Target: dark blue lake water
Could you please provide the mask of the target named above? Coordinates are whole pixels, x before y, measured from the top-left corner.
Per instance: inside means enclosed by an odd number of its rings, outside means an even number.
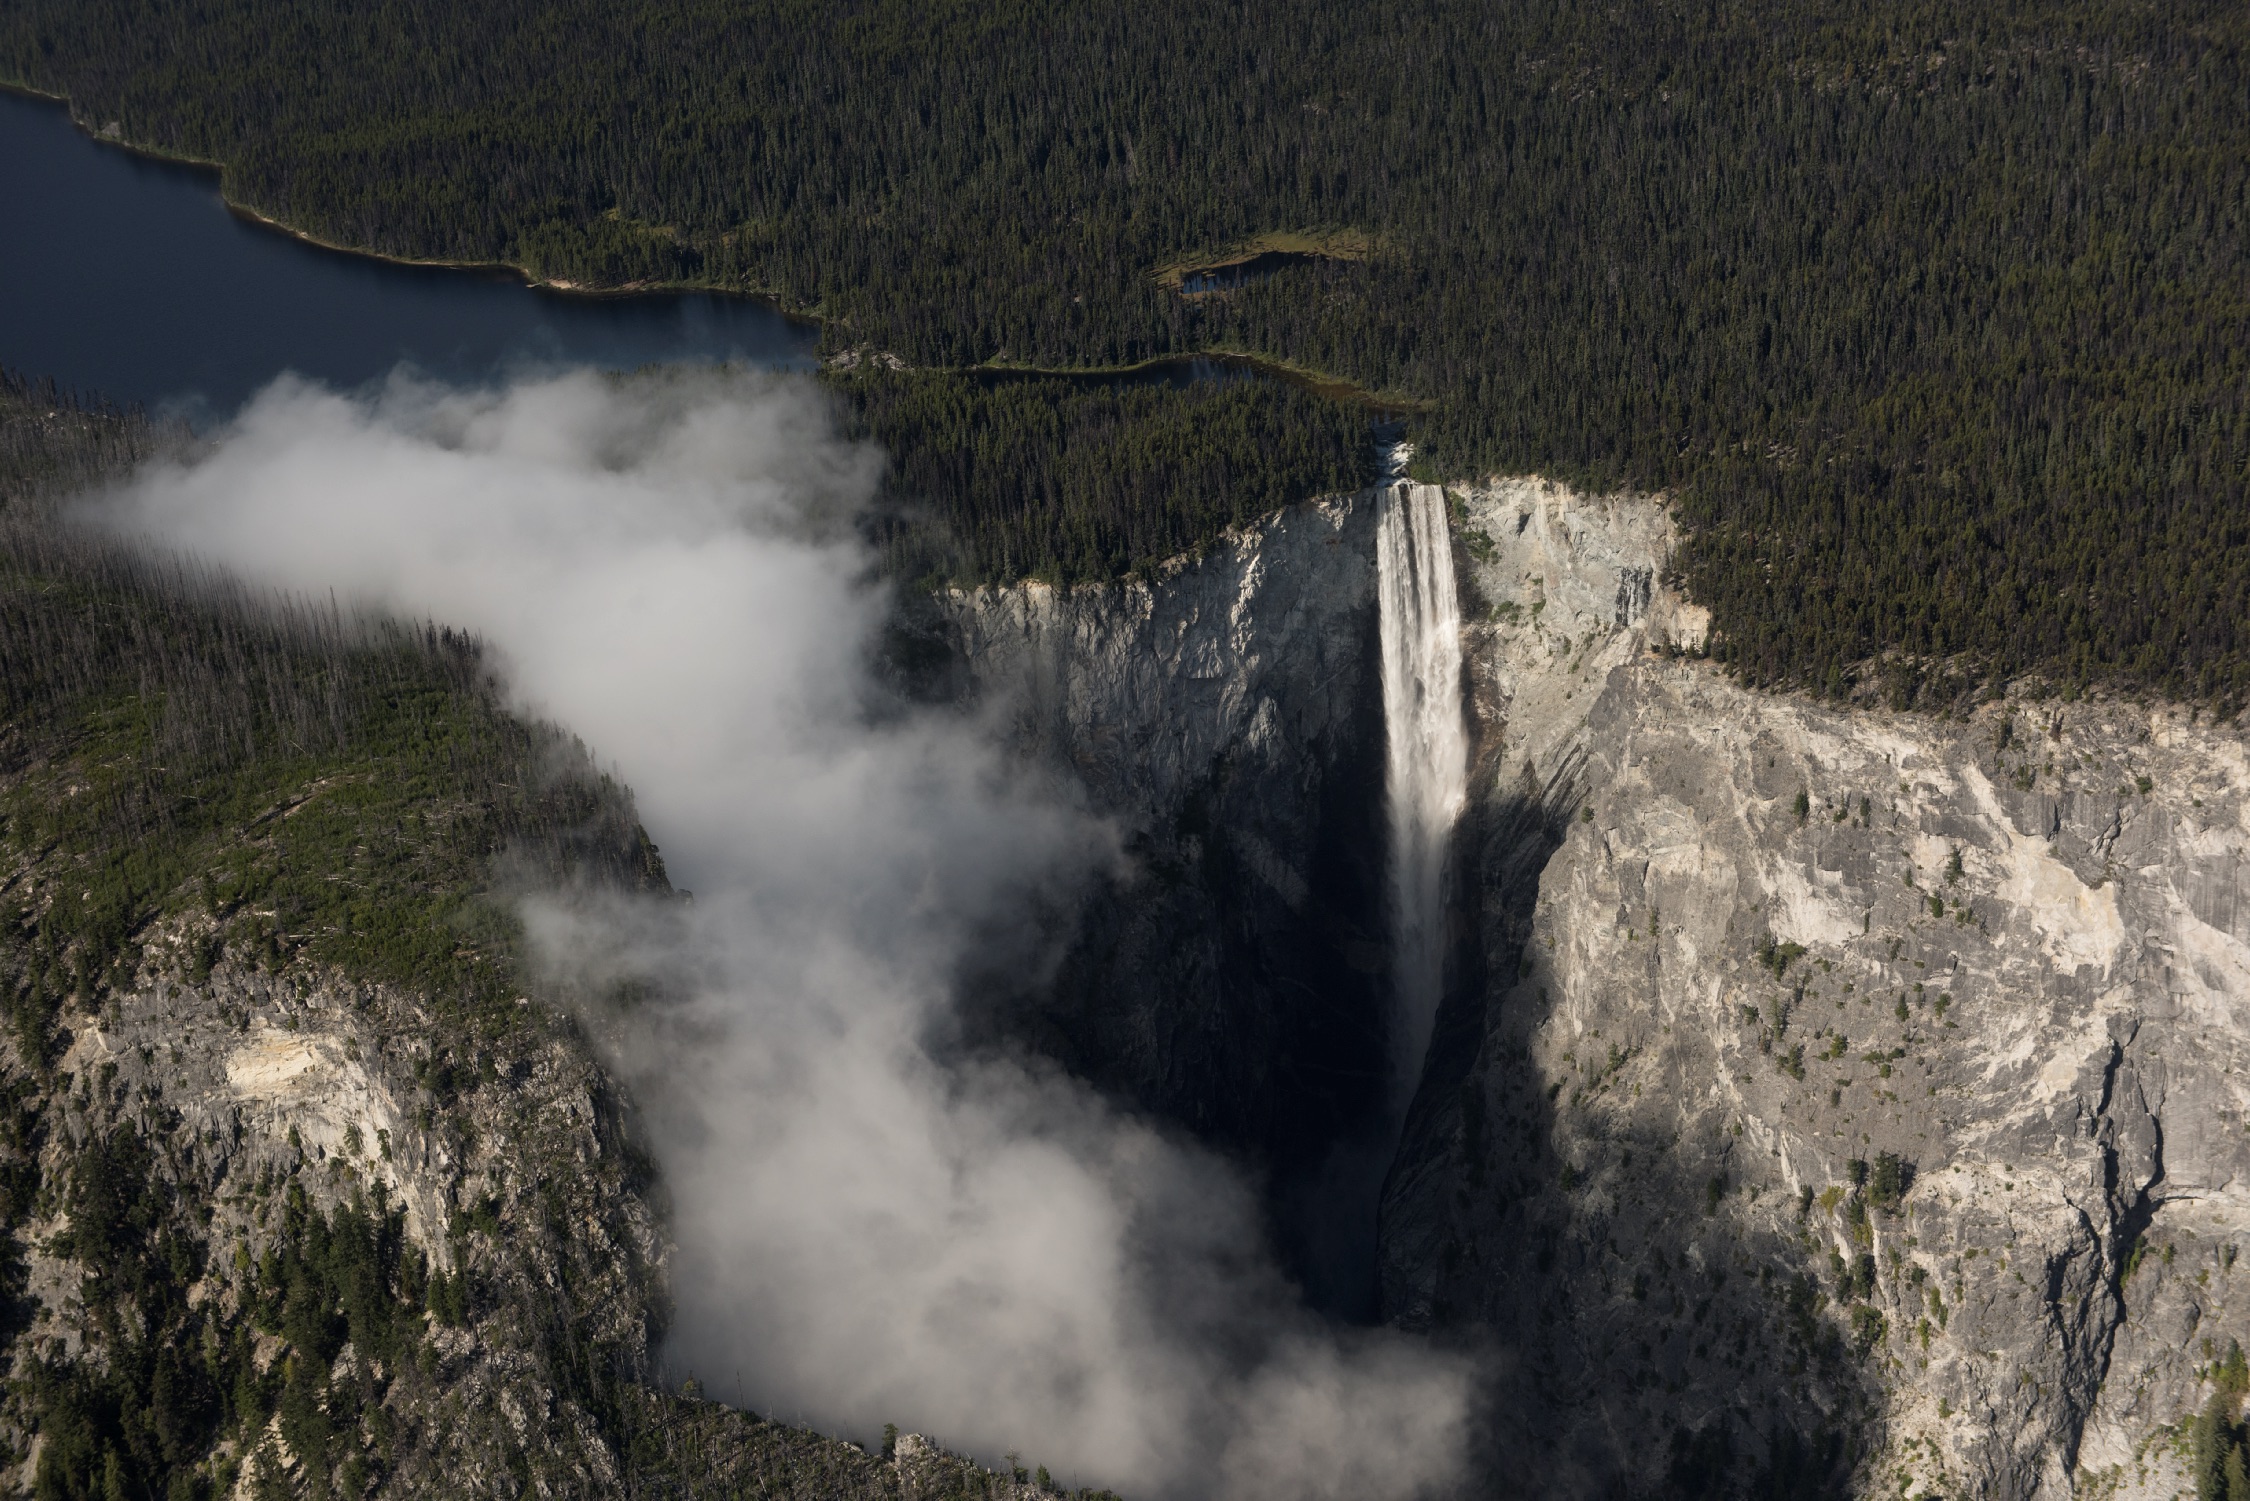
[[[348,388],[385,375],[402,361],[451,380],[479,380],[517,366],[571,363],[624,369],[651,363],[734,359],[769,367],[811,368],[818,333],[755,300],[694,293],[587,297],[535,290],[504,274],[398,265],[320,249],[240,218],[223,206],[215,172],[147,160],[87,138],[56,103],[0,94],[0,365],[201,424],[229,415],[252,393],[286,370]]]

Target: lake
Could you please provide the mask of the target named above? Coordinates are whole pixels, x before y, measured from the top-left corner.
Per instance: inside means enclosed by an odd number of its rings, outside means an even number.
[[[754,299],[687,292],[598,297],[539,290],[504,272],[404,265],[315,247],[228,211],[214,171],[150,159],[98,143],[74,127],[60,104],[0,92],[0,303],[0,365],[203,426],[232,414],[247,397],[286,370],[346,388],[382,377],[402,362],[448,380],[477,381],[517,368],[579,363],[620,370],[661,362],[737,360],[771,368],[813,368],[818,330]]]
[[[232,415],[249,396],[286,371],[347,389],[384,377],[402,363],[453,382],[478,382],[512,371],[580,365],[623,370],[658,363],[734,361],[771,369],[814,369],[819,330],[755,298],[709,293],[576,294],[536,288],[505,270],[404,264],[315,246],[228,210],[213,169],[158,160],[96,141],[77,128],[59,103],[0,92],[0,319],[0,366],[203,427]],[[1180,355],[1121,371],[1051,372],[980,368],[969,373],[986,384],[1056,377],[1094,385],[1176,387],[1250,379],[1283,379],[1387,415],[1382,403],[1337,383],[1279,372],[1240,356]],[[1230,287],[1294,256],[1271,253],[1202,275]]]

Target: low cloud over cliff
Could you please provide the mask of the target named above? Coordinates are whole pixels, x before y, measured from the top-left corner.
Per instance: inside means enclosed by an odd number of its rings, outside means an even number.
[[[881,455],[837,440],[813,387],[763,377],[612,380],[583,374],[465,392],[403,380],[359,398],[286,382],[267,391],[194,463],[157,469],[100,506],[102,520],[281,588],[470,628],[488,641],[521,707],[573,729],[636,790],[646,824],[695,903],[601,910],[536,896],[525,907],[541,954],[568,978],[649,978],[659,999],[595,1021],[650,1119],[676,1215],[674,1366],[755,1407],[864,1435],[889,1420],[991,1458],[1013,1449],[1065,1480],[1150,1495],[1405,1496],[1443,1487],[1458,1474],[1468,1381],[1461,1364],[1395,1337],[1329,1330],[1304,1312],[1263,1251],[1253,1195],[1224,1164],[1121,1114],[1038,1060],[946,1049],[960,974],[1036,968],[1075,884],[1117,857],[1108,830],[1016,761],[973,719],[893,701],[867,671],[887,605],[850,521],[875,486]]]

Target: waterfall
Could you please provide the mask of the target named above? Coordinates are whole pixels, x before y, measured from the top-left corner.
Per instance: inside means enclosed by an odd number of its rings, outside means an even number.
[[[1338,1144],[1298,1190],[1304,1284],[1314,1305],[1342,1318],[1372,1320],[1380,1312],[1376,1269],[1378,1204],[1431,1039],[1444,981],[1447,865],[1451,830],[1466,800],[1467,740],[1461,697],[1460,622],[1442,488],[1401,482],[1381,490],[1376,542],[1380,669],[1387,747],[1385,798],[1390,840],[1389,890],[1393,1008],[1388,1021],[1388,1076],[1381,1106],[1364,1131]],[[1403,467],[1403,444],[1393,465]]]
[[[1451,832],[1465,801],[1468,753],[1461,694],[1460,618],[1442,487],[1401,482],[1386,493],[1377,539],[1381,676],[1387,744],[1386,792],[1391,849],[1390,891],[1393,946],[1392,1084],[1389,1104],[1394,1121],[1402,1119],[1423,1067],[1443,986],[1448,851]]]

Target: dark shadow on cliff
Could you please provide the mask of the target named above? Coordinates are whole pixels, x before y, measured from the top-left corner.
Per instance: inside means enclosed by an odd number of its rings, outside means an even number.
[[[1684,1138],[1673,1105],[1635,1097],[1615,1082],[1629,1052],[1591,1035],[1576,1047],[1575,1073],[1558,1081],[1532,1067],[1530,1041],[1558,1004],[1551,956],[1534,928],[1541,876],[1586,804],[1581,755],[1520,775],[1510,795],[1480,801],[1460,830],[1453,970],[1426,1067],[1384,1195],[1381,1243],[1382,1317],[1482,1353],[1486,1360],[1484,1491],[1503,1496],[1819,1501],[1844,1495],[1875,1391],[1855,1352],[1821,1311],[1831,1291],[1802,1273],[1808,1253],[1778,1237],[1733,1233],[1724,1219],[1732,1145]]]
[[[1476,798],[1457,835],[1447,984],[1419,1087],[1394,1156],[1382,1144],[1387,958],[1382,702],[1372,672],[1335,742],[1222,756],[1184,799],[1130,835],[1130,869],[1052,918],[1047,961],[970,976],[967,1045],[1031,1048],[1139,1109],[1263,1170],[1278,1244],[1316,1307],[1342,1319],[1380,1318],[1480,1353],[1491,1376],[1482,1423],[1485,1489],[1505,1495],[1811,1501],[1843,1494],[1863,1444],[1876,1393],[1845,1324],[1824,1310],[1849,1291],[1813,1268],[1809,1242],[1736,1221],[1730,1140],[1684,1139],[1668,1090],[1641,1101],[1618,1081],[1632,1044],[1586,1037],[1559,1078],[1532,1068],[1530,1042],[1553,1016],[1561,988],[1535,923],[1541,879],[1587,808],[1584,753],[1518,769],[1506,794]],[[924,639],[895,654],[931,697],[956,698],[967,674]],[[1364,1144],[1384,1188],[1371,1247],[1364,1192],[1340,1191],[1336,1164]],[[1500,768],[1487,759],[1471,784],[1491,787]]]
[[[962,977],[961,1047],[1024,1048],[1054,1061],[1115,1099],[1236,1158],[1263,1181],[1277,1250],[1314,1307],[1335,1317],[1364,1322],[1374,1314],[1374,1229],[1366,1195],[1344,1205],[1321,1193],[1322,1169],[1337,1149],[1379,1126],[1385,1085],[1386,932],[1382,706],[1377,675],[1366,672],[1336,733],[1312,744],[1239,746],[1220,756],[1174,806],[1124,828],[1126,867],[1041,917],[1051,948],[1033,961],[1017,950]],[[933,608],[907,600],[883,647],[881,672],[898,692],[921,703],[969,702],[975,685]],[[1362,661],[1378,661],[1372,604],[1363,623]]]

